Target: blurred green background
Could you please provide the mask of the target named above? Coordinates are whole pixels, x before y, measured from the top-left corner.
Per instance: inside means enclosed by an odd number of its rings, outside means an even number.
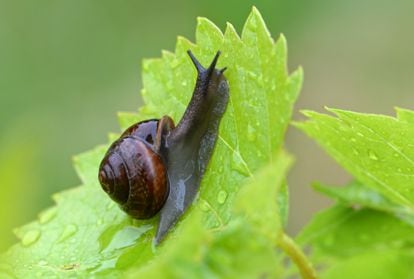
[[[174,1],[45,0],[29,1],[0,0],[0,230],[0,251],[14,241],[11,229],[35,218],[40,210],[53,204],[50,194],[80,184],[71,164],[71,156],[106,142],[108,132],[119,131],[116,118],[116,111],[134,111],[141,105],[140,90],[141,60],[145,57],[158,57],[162,49],[173,50],[177,34],[194,40],[196,16],[206,16],[223,29],[226,21],[232,22],[239,32],[253,4],[258,7],[274,37],[283,31],[289,43],[289,65],[290,71],[302,64],[305,71],[305,84],[296,108],[322,110],[324,105],[366,112],[393,114],[393,106],[399,106],[414,109],[414,70],[413,1],[350,0],[346,1],[299,0],[293,1],[221,1],[217,0],[201,1],[178,0]],[[328,200],[312,192],[308,185],[315,180],[336,184],[345,183],[350,177],[299,131],[289,129],[287,148],[296,155],[297,161],[289,176],[291,191],[291,215],[288,231],[294,233],[319,209],[329,204]],[[297,112],[294,118],[303,119]]]

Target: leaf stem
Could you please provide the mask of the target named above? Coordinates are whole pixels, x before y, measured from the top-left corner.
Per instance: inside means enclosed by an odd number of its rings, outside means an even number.
[[[288,255],[298,268],[303,279],[316,279],[317,277],[316,273],[311,263],[293,239],[283,232],[282,232],[281,236],[278,241],[278,246]]]

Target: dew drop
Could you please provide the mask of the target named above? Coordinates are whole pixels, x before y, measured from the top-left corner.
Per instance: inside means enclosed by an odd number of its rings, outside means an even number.
[[[22,239],[22,245],[25,246],[29,246],[33,244],[39,239],[40,235],[41,234],[39,230],[35,229],[36,230],[31,230],[25,233]]]
[[[354,142],[354,144],[357,140],[353,137],[350,138],[351,142]]]
[[[219,204],[224,204],[225,200],[226,201],[228,194],[226,191],[222,190],[220,191],[219,192],[217,198],[217,200]]]
[[[64,228],[63,232],[60,237],[59,236],[58,242],[62,242],[68,239],[74,235],[77,231],[77,226],[73,224],[69,224]]]
[[[353,149],[353,153],[356,155],[359,155],[359,151],[357,149]]]
[[[376,161],[378,160],[378,155],[377,157],[376,153],[371,150],[368,151],[369,158]]]
[[[46,210],[39,214],[39,221],[41,224],[45,224],[52,220],[56,215],[57,213],[57,209],[56,207],[52,207],[52,208]]]
[[[44,266],[48,264],[48,262],[44,260],[40,260],[38,263],[39,266]]]
[[[97,222],[97,224],[98,226],[103,224],[103,220],[102,219],[98,219]]]

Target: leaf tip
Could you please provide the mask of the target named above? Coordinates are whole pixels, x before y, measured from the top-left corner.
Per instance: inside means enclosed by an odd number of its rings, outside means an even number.
[[[298,67],[289,77],[290,80],[295,80],[293,81],[298,82],[300,87],[302,86],[304,74],[303,68],[300,64]]]
[[[316,113],[315,111],[309,110],[300,110],[300,113],[309,118],[312,118]]]
[[[210,21],[205,17],[198,16],[196,20],[197,20],[197,28],[200,24],[201,25],[205,23]]]
[[[228,33],[229,32],[237,34],[237,32],[234,26],[230,22],[226,22],[225,34],[226,33]]]
[[[318,191],[319,193],[319,188],[320,190],[322,186],[321,186],[320,182],[313,182],[311,183],[311,187],[314,191]]]
[[[223,34],[221,30],[214,23],[208,19],[204,17],[198,17],[197,20],[196,35],[196,39],[197,45],[198,45],[202,48],[216,48],[218,43],[223,39]]]
[[[332,108],[328,106],[324,106],[324,109],[329,112],[336,113],[334,112],[339,111],[339,109]]]
[[[280,33],[278,38],[277,41],[278,42],[283,43],[281,44],[285,45],[286,48],[287,44],[287,41],[286,36],[282,33]]]
[[[254,17],[264,24],[264,21],[262,16],[259,10],[256,6],[253,5],[251,11],[250,16],[248,17],[252,16]]]
[[[295,127],[298,128],[300,128],[303,124],[303,122],[297,121],[291,121],[290,124]]]

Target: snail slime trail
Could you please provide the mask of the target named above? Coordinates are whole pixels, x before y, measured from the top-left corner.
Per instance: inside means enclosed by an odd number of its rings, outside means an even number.
[[[216,64],[220,54],[219,50],[208,68],[204,68],[190,51],[187,51],[197,71],[197,78],[194,92],[181,120],[175,128],[172,118],[164,116],[160,119],[153,119],[142,121],[131,126],[109,148],[100,165],[98,177],[103,190],[115,201],[119,204],[121,209],[134,218],[139,219],[148,219],[160,212],[159,222],[155,238],[157,245],[191,204],[197,195],[201,180],[212,154],[218,135],[219,124],[227,106],[229,95],[229,90],[227,81],[223,74],[226,68],[216,70]]]

